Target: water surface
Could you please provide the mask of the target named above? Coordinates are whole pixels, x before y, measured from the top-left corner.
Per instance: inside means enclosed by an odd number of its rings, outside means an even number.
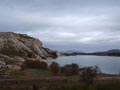
[[[120,74],[120,57],[105,56],[91,56],[87,55],[89,56],[85,55],[81,55],[79,56],[66,56],[58,57],[58,58],[54,60],[50,60],[49,63],[53,62],[53,61],[57,62],[60,66],[62,66],[66,64],[76,63],[80,66],[84,67],[85,66],[93,66],[97,65],[101,70],[103,73],[112,74]]]

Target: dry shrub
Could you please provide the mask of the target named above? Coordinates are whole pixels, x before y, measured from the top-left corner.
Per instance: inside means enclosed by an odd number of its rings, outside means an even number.
[[[62,67],[61,68],[61,73],[63,73],[67,76],[78,75],[79,73],[79,66],[77,64],[73,63],[71,64],[66,65]]]
[[[38,60],[27,60],[25,61],[23,66],[25,67],[23,68],[36,68],[43,69],[47,69],[48,65],[47,62],[42,61]]]
[[[50,69],[52,73],[56,75],[57,74],[59,73],[60,69],[59,65],[57,64],[59,63],[53,62],[52,62],[50,66]]]
[[[86,67],[81,71],[80,80],[89,85],[90,84],[92,84],[96,78],[97,74],[97,69],[94,67]]]

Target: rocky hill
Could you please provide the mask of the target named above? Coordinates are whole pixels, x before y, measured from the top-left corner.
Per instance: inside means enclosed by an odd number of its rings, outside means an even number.
[[[56,52],[51,50],[47,48],[45,48],[42,46],[42,42],[39,40],[35,38],[29,36],[25,34],[18,34],[11,32],[0,32],[0,64],[6,64],[13,63],[11,64],[15,63],[18,64],[18,62],[25,62],[23,61],[31,59],[38,60],[43,60],[43,59],[45,60],[49,58],[56,58],[57,56]]]

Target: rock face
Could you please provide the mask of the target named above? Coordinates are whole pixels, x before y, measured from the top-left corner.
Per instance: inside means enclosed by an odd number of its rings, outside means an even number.
[[[39,40],[29,36],[25,34],[18,34],[11,32],[0,32],[0,60],[4,61],[2,60],[4,59],[8,61],[12,59],[12,60],[14,59],[18,59],[16,60],[21,62],[23,59],[23,61],[29,58],[31,58],[39,60],[50,58],[56,58],[57,56],[56,52],[53,51],[49,49],[42,47],[42,42]]]

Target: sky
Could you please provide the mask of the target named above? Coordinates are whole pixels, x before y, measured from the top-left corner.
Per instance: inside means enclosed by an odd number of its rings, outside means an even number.
[[[44,46],[54,50],[65,51],[74,50],[90,52],[95,51],[99,51],[111,49],[120,49],[120,0],[0,0],[0,32],[13,32],[27,34],[31,36],[39,39],[42,41]]]

